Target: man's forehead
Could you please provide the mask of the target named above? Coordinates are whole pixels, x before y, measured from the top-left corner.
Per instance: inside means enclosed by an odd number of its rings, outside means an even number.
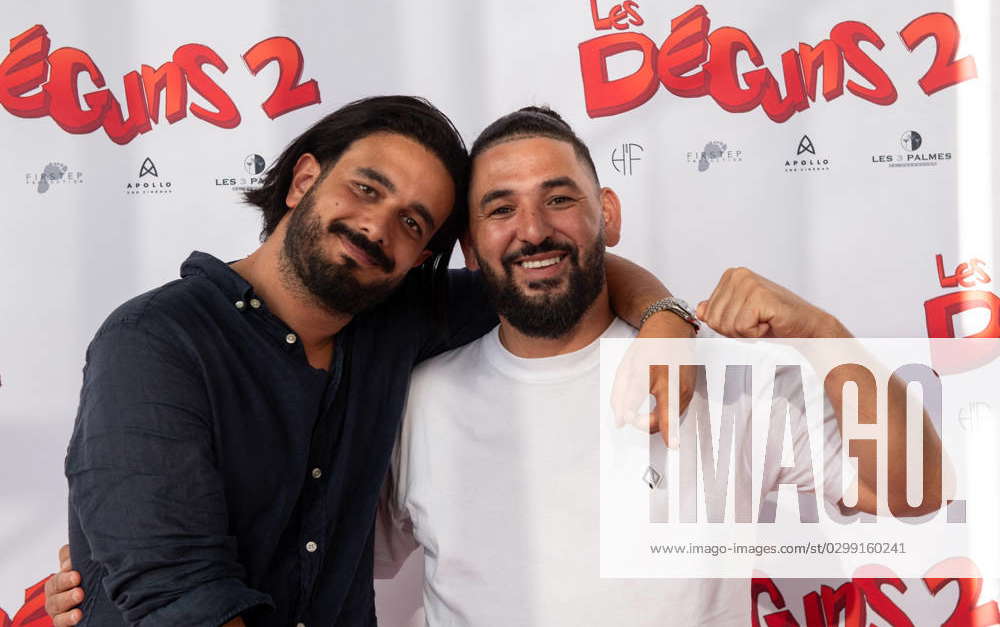
[[[491,179],[508,176],[516,176],[520,179],[528,178],[540,181],[551,177],[555,174],[571,176],[583,168],[570,142],[544,137],[523,137],[504,141],[489,148],[477,155],[472,164],[472,179],[474,185],[488,185]]]
[[[431,162],[440,163],[440,159],[418,141],[407,136],[396,133],[384,131],[379,131],[357,139],[347,146],[338,161],[354,163],[360,161],[384,160],[396,162],[402,161],[401,165],[405,165],[415,158],[420,159],[424,157]],[[367,167],[374,163],[366,163]]]
[[[588,190],[596,183],[587,166],[581,161],[572,144],[567,141],[541,136],[515,138],[492,146],[478,155],[472,163],[470,194],[471,204],[479,203],[484,195],[497,188],[526,191],[537,191],[552,187],[551,182],[558,179],[566,180],[582,190]]]

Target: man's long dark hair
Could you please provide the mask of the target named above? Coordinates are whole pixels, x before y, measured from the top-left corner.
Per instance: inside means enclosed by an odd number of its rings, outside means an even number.
[[[289,209],[284,201],[292,182],[294,165],[303,154],[310,153],[318,160],[324,176],[352,143],[374,133],[389,132],[400,134],[420,143],[440,159],[452,178],[455,188],[455,204],[452,212],[428,243],[427,248],[432,253],[426,262],[414,271],[425,275],[431,287],[431,296],[439,321],[443,321],[443,309],[445,305],[448,262],[458,236],[465,230],[468,220],[466,205],[467,201],[468,154],[461,136],[449,118],[423,98],[396,95],[372,97],[354,101],[325,116],[289,144],[264,175],[262,187],[244,192],[244,201],[261,209],[263,214],[262,241],[271,235]]]

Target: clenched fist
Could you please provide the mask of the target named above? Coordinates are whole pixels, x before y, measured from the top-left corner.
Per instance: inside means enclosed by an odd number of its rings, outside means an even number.
[[[698,304],[696,313],[699,318],[720,334],[730,337],[759,338],[764,337],[787,338],[821,338],[852,337],[848,330],[833,316],[809,303],[791,291],[743,267],[726,269],[709,299]]]

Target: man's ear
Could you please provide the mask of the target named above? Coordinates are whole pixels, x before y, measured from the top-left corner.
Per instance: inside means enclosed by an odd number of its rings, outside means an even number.
[[[479,270],[478,259],[474,253],[469,230],[467,229],[460,235],[459,240],[458,239],[465,261],[466,268],[470,270]]]
[[[606,246],[611,247],[617,245],[620,240],[621,226],[621,210],[620,201],[617,195],[612,189],[605,187],[600,190],[600,194],[602,209],[602,217],[604,221],[605,237]]]
[[[304,153],[299,158],[293,168],[293,173],[292,180],[286,195],[286,205],[291,208],[295,208],[302,198],[320,177],[322,169],[317,159],[310,153]]]
[[[412,268],[416,268],[422,264],[432,255],[432,251],[425,249],[420,254],[415,262],[412,266]]]

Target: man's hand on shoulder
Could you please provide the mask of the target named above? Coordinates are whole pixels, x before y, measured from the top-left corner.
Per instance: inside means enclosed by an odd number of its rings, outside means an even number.
[[[72,565],[68,544],[60,547],[59,554],[60,570],[47,580],[45,586],[45,610],[52,621],[53,627],[71,627],[79,624],[83,617],[83,613],[78,607],[85,598],[83,589],[80,587],[81,579],[80,573],[72,569]],[[241,617],[237,617],[225,623],[222,627],[246,627],[245,623]]]
[[[664,366],[648,366],[654,350],[640,342],[634,342],[629,348],[616,373],[612,391],[612,403],[616,426],[621,427],[627,425],[651,433],[659,432],[664,442],[668,442],[668,430],[669,368]],[[673,312],[664,310],[649,316],[638,332],[637,339],[686,339],[695,337],[695,327]],[[695,382],[692,369],[682,367],[678,387],[680,413],[684,412],[693,395]],[[638,409],[650,395],[655,399],[649,412],[642,412]],[[646,368],[648,368],[648,389],[641,385],[646,379]]]
[[[834,316],[811,304],[789,290],[744,267],[739,267],[726,270],[709,298],[698,305],[696,313],[699,318],[720,334],[730,337],[820,338],[853,337],[850,333]]]

